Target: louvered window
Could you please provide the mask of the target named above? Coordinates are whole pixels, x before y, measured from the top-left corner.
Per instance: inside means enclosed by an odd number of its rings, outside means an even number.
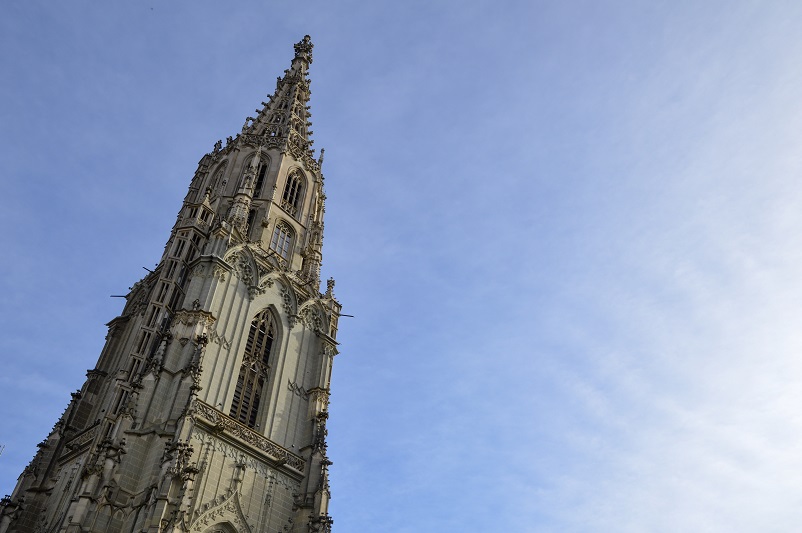
[[[296,173],[292,173],[287,180],[282,197],[281,206],[292,215],[296,216],[299,212],[300,199],[302,195],[303,183],[301,177]]]

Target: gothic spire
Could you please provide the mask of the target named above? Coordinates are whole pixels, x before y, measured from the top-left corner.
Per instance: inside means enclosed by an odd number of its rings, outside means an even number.
[[[290,149],[295,148],[309,156],[313,156],[312,144],[311,115],[308,103],[310,98],[310,81],[307,75],[309,66],[312,62],[312,53],[313,45],[308,35],[294,46],[295,52],[290,68],[284,71],[284,76],[278,78],[275,91],[263,105],[256,118],[248,117],[242,132],[254,135],[280,138]]]

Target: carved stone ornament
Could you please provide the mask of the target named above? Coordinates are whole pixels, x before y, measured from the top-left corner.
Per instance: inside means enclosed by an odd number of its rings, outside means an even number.
[[[305,59],[310,65],[312,62],[312,51],[314,46],[309,35],[305,35],[303,39],[299,42],[294,45],[295,55],[296,58]]]
[[[229,417],[206,403],[196,400],[196,415],[205,419],[213,426],[240,440],[249,444],[265,453],[278,463],[286,465],[298,471],[303,472],[305,467],[305,460],[292,453],[253,430]]]
[[[246,285],[251,285],[253,282],[254,274],[254,270],[250,262],[245,256],[241,254],[238,258],[238,260],[235,266],[235,272]]]
[[[290,155],[303,163],[305,168],[310,171],[318,174],[320,171],[318,163],[314,158],[314,152],[310,149],[304,149],[304,147],[299,145],[295,138],[291,138],[287,148]]]
[[[241,142],[246,145],[255,146],[261,145],[266,149],[276,149],[280,148],[280,139],[277,138],[278,130],[274,130],[265,135],[245,134],[241,135]],[[269,133],[275,133],[272,135]]]
[[[226,277],[227,271],[223,268],[219,266],[215,266],[212,273],[213,277],[217,278],[221,282],[226,280]]]
[[[246,246],[226,257],[226,262],[232,266],[234,273],[248,288],[251,299],[264,292],[264,288],[272,285],[272,282],[259,281],[269,270],[260,265],[254,258],[266,255],[263,249],[253,246],[246,245]]]
[[[80,448],[86,444],[90,442],[97,436],[98,430],[98,425],[96,424],[83,432],[77,435],[71,440],[65,444],[65,447],[70,450]]]
[[[336,346],[328,342],[324,342],[323,345],[323,354],[329,357],[332,357],[338,354],[338,350],[337,350]]]
[[[320,516],[314,516],[310,517],[309,522],[309,529],[310,533],[331,533],[331,529],[333,524],[333,520],[330,516],[326,515]]]
[[[293,302],[293,298],[294,294],[291,289],[286,287],[282,285],[280,289],[280,293],[282,298],[282,306],[284,311],[288,318],[289,326],[291,330],[294,326],[296,321],[296,317],[294,313]]]
[[[335,297],[334,296],[335,279],[331,276],[327,281],[327,286],[326,297],[331,298]]]
[[[319,311],[310,305],[300,311],[299,317],[308,328],[315,333],[320,334],[324,331],[323,324],[323,320]]]
[[[330,398],[330,392],[326,389],[316,387],[309,390],[308,393],[313,403],[317,405],[318,411],[327,411],[328,409]]]
[[[264,278],[273,270],[272,265],[267,264],[263,261],[259,261],[263,258],[259,252],[264,250],[261,247],[261,241],[257,241],[255,246],[250,246],[249,249],[253,252],[257,267],[257,275],[259,280],[264,281]]]
[[[179,324],[191,327],[198,325],[209,328],[213,325],[216,320],[214,316],[209,312],[198,309],[196,310],[190,310],[184,309],[175,313],[172,320],[172,324]]]
[[[272,279],[267,278],[262,280],[258,285],[253,285],[248,288],[249,292],[249,296],[252,301],[255,297],[265,293],[267,289],[272,287],[274,283]]]
[[[240,533],[251,533],[252,529],[248,523],[239,501],[239,493],[231,490],[228,494],[218,498],[206,504],[199,509],[200,513],[196,512],[197,517],[193,519],[189,527],[190,533],[202,533],[215,524],[222,524],[228,522]]]

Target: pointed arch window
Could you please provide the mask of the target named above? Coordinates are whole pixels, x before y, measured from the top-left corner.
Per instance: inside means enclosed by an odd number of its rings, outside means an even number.
[[[288,212],[295,217],[299,211],[300,200],[302,196],[303,188],[303,181],[301,176],[296,171],[295,173],[290,174],[285,185],[284,191],[282,197],[281,206]]]
[[[268,376],[271,351],[275,336],[275,323],[272,313],[268,310],[263,310],[251,323],[242,364],[238,378],[230,411],[229,416],[252,428],[256,427],[256,422],[260,403]]]
[[[250,209],[249,212],[247,220],[247,225],[249,229],[253,227],[253,224],[256,218],[257,210],[255,209]]]
[[[210,183],[210,188],[213,193],[219,193],[225,186],[226,182],[223,178],[225,171],[227,167],[227,161],[221,165],[215,173],[213,178]]]
[[[276,224],[270,244],[270,249],[276,252],[285,259],[289,259],[289,252],[291,248],[293,232],[289,226],[284,221],[280,221]]]
[[[264,187],[266,172],[269,166],[269,159],[263,156],[259,162],[254,182],[254,192],[253,194],[254,198],[261,196],[262,191]],[[255,155],[249,158],[243,168],[241,180],[244,179],[245,174],[250,167],[255,156]]]

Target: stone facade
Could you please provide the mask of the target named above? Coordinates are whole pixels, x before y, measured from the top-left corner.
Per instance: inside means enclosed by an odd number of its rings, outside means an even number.
[[[239,135],[218,142],[200,161],[158,267],[132,287],[122,314],[110,322],[106,343],[97,364],[22,474],[12,495],[3,498],[0,532],[191,532],[195,533],[330,532],[326,425],[332,362],[337,351],[336,332],[341,306],[333,295],[334,281],[329,279],[325,293],[319,292],[324,206],[322,155],[315,159],[311,144],[308,68],[312,61],[312,45],[308,36],[295,45],[295,57],[256,117],[248,117]]]

